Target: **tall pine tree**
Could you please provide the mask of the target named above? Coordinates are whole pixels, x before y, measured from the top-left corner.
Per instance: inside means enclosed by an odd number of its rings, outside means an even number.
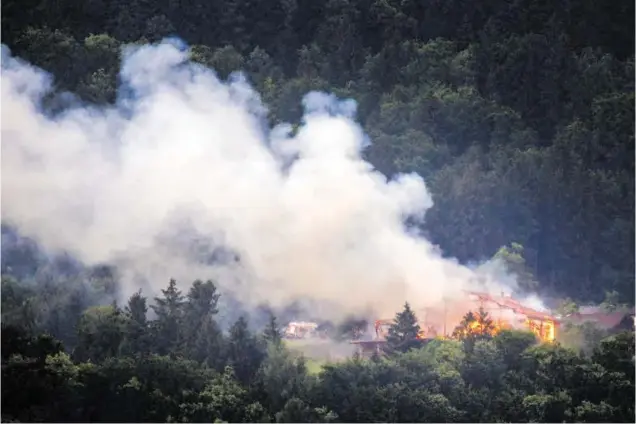
[[[418,340],[418,336],[420,329],[416,316],[410,307],[410,305],[406,301],[403,311],[396,314],[394,322],[390,327],[388,331],[386,349],[387,353],[404,352],[420,345],[420,341]]]
[[[147,315],[147,298],[141,295],[141,290],[135,293],[129,298],[128,303],[125,309],[126,321],[126,328],[124,340],[122,346],[122,353],[129,355],[145,355],[150,351],[151,343],[149,337]]]
[[[196,279],[187,295],[187,299],[184,308],[184,323],[182,345],[182,351],[186,356],[199,362],[204,362],[213,368],[220,370],[225,366],[224,353],[224,342],[223,335],[215,317],[218,312],[218,303],[220,295],[213,281],[209,280],[205,282]]]
[[[273,313],[270,313],[270,319],[266,327],[263,332],[263,338],[269,343],[275,346],[280,346],[282,341],[281,333],[276,317]]]
[[[167,288],[162,291],[163,297],[155,297],[155,305],[151,306],[157,316],[154,326],[155,339],[157,346],[157,353],[164,354],[175,353],[177,348],[180,344],[181,338],[180,330],[182,325],[184,298],[181,293],[177,288],[175,279],[171,279]]]
[[[252,378],[256,373],[265,355],[265,351],[256,338],[249,330],[247,321],[242,315],[231,327],[229,333],[229,339],[227,344],[228,362],[233,368],[238,380],[244,384],[249,383]]]

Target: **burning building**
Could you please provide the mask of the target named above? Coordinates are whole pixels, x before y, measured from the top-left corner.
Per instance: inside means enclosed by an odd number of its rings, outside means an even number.
[[[423,309],[415,312],[419,319],[420,332],[417,338],[423,341],[439,338],[451,338],[455,329],[468,312],[473,312],[473,319],[465,324],[473,330],[479,330],[484,324],[480,320],[477,312],[481,310],[488,313],[488,317],[492,322],[492,327],[489,331],[494,334],[504,329],[521,329],[533,332],[541,342],[551,342],[555,341],[559,324],[557,318],[548,313],[528,307],[511,297],[503,294],[499,296],[478,292],[466,292],[466,298],[445,301],[440,307]],[[380,351],[381,347],[386,341],[388,330],[393,323],[393,319],[381,319],[374,322],[374,332],[371,339],[354,341],[361,353],[367,355],[375,351]]]
[[[486,293],[468,292],[469,298],[476,307],[475,309],[482,309],[488,313],[494,322],[495,328],[495,332],[508,328],[514,328],[527,330],[533,332],[541,342],[552,342],[556,340],[558,326],[559,322],[556,317],[546,312],[540,311],[526,306],[509,296],[502,294],[499,296],[494,296]]]

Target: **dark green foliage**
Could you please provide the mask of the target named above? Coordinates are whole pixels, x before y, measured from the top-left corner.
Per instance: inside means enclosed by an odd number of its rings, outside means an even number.
[[[64,352],[64,345],[49,335],[29,333],[34,330],[2,324],[2,386],[3,420],[26,422],[351,422],[579,422],[633,422],[634,412],[634,332],[617,333],[596,344],[590,357],[555,344],[539,345],[531,333],[507,330],[491,336],[492,322],[484,311],[467,315],[457,331],[463,340],[434,340],[422,347],[412,345],[418,330],[416,319],[408,304],[397,316],[391,333],[392,355],[364,359],[358,356],[337,363],[325,364],[318,375],[308,372],[305,357],[285,347],[273,314],[262,338],[249,330],[246,319],[240,317],[224,336],[214,321],[219,296],[213,283],[195,281],[188,292],[187,301],[178,304],[177,334],[186,335],[181,344],[166,345],[153,337],[157,322],[166,319],[166,314],[147,320],[145,299],[139,292],[132,295],[124,312],[116,304],[85,309],[77,327],[78,343],[71,357]],[[174,280],[158,303],[164,307],[180,297]],[[203,322],[194,332],[195,317]],[[472,322],[480,323],[480,328],[467,325]],[[473,333],[460,332],[468,326]]]
[[[99,307],[92,307],[85,311],[77,327],[78,340],[77,345],[73,353],[77,360],[83,361],[100,362],[108,358],[117,356],[124,337],[126,326],[125,317],[120,309],[115,306],[101,306]]]
[[[634,332],[624,332],[604,338],[595,350],[593,356],[594,361],[598,363],[610,371],[622,373],[633,382],[635,377],[634,367],[635,363],[634,358],[635,353]]]
[[[444,252],[465,262],[496,256],[518,277],[519,289],[570,299],[561,309],[566,316],[585,303],[601,303],[605,311],[622,310],[634,300],[634,4],[633,0],[557,2],[534,0],[473,2],[457,1],[330,0],[200,1],[6,0],[2,2],[2,41],[17,55],[54,74],[57,90],[71,90],[84,100],[102,104],[115,102],[121,47],[130,42],[143,43],[176,34],[190,44],[192,59],[215,69],[223,79],[236,70],[245,70],[267,104],[271,123],[288,121],[297,126],[302,112],[300,100],[308,90],[320,89],[357,100],[358,118],[374,142],[363,154],[382,173],[417,172],[425,178],[435,202],[422,228]],[[492,337],[490,318],[482,310],[466,317],[455,333],[462,341],[434,341],[419,349],[416,315],[405,305],[389,335],[390,356],[327,365],[318,377],[308,374],[305,360],[284,348],[274,316],[262,336],[253,334],[242,317],[225,334],[217,320],[219,294],[213,282],[196,281],[183,296],[173,280],[156,300],[135,293],[122,310],[110,304],[118,292],[117,279],[108,267],[77,271],[65,260],[48,258],[32,241],[18,238],[2,223],[2,422],[336,422],[634,422],[634,332],[611,335],[590,325],[563,327],[561,345],[537,345],[531,334],[505,330]],[[337,328],[343,339],[353,338],[364,323],[353,320]],[[563,346],[585,346],[581,354]],[[467,325],[478,320],[480,331]]]
[[[281,344],[282,340],[281,330],[280,329],[275,315],[272,313],[269,320],[268,324],[263,332],[263,336],[266,341],[278,347]]]
[[[149,354],[151,342],[148,331],[147,311],[146,298],[141,295],[141,290],[131,296],[126,307],[125,313],[127,318],[125,326],[124,337],[121,348],[123,354],[131,356]]]
[[[264,345],[249,331],[247,321],[244,317],[240,317],[232,326],[229,331],[227,343],[227,351],[229,362],[232,366],[238,380],[245,384],[249,383],[255,375],[264,357]]]
[[[43,334],[33,337],[23,328],[16,326],[9,325],[2,323],[2,330],[1,338],[2,348],[2,359],[7,359],[12,355],[19,355],[31,358],[35,358],[42,361],[49,355],[53,355],[63,351],[63,346],[59,341],[48,335]]]
[[[418,324],[417,318],[408,303],[405,303],[403,311],[398,313],[388,331],[386,348],[387,352],[406,352],[411,349],[420,345],[418,338],[420,327]]]
[[[184,337],[182,333],[186,328],[179,325],[183,319],[183,312],[184,298],[179,289],[177,289],[175,280],[171,279],[167,288],[162,290],[163,297],[159,297],[155,298],[155,304],[151,306],[157,317],[153,324],[153,330],[155,342],[159,353],[164,354],[175,351]]]
[[[620,303],[634,300],[634,115],[633,2],[618,0],[606,5],[586,0],[566,5],[535,0],[511,2],[497,1],[478,6],[466,1],[404,2],[336,0],[319,4],[306,0],[190,2],[116,2],[63,0],[32,3],[2,2],[3,40],[16,54],[53,73],[59,88],[72,90],[86,100],[104,104],[115,101],[120,48],[124,43],[153,41],[174,33],[191,45],[192,59],[214,68],[223,78],[235,70],[245,70],[267,104],[272,123],[287,121],[297,124],[301,114],[300,98],[311,88],[354,98],[359,103],[359,118],[374,142],[364,153],[375,167],[386,174],[414,171],[425,177],[436,201],[424,224],[427,234],[450,255],[465,261],[480,260],[500,252],[509,258],[508,266],[521,274],[520,290],[536,289],[580,302],[602,302],[605,290],[616,291]]]

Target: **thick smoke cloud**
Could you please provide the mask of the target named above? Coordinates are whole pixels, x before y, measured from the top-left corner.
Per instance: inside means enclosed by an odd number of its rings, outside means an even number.
[[[225,291],[231,290],[244,301],[280,305],[297,298],[319,300],[334,306],[330,313],[348,313],[373,308],[382,314],[392,314],[408,299],[416,308],[436,303],[445,296],[456,297],[478,279],[475,271],[442,257],[434,246],[404,226],[407,219],[423,219],[433,201],[422,178],[411,173],[388,180],[361,158],[361,151],[369,141],[355,120],[355,102],[320,93],[308,93],[303,100],[305,112],[301,128],[293,135],[288,125],[269,129],[264,121],[266,111],[257,94],[240,75],[222,83],[211,70],[188,61],[187,51],[171,42],[125,50],[121,74],[120,97],[115,107],[73,107],[53,117],[42,112],[41,101],[51,88],[51,76],[11,56],[5,47],[2,56],[2,220],[51,251],[66,250],[88,264],[115,263],[124,271],[125,297],[145,282],[156,292],[172,277],[188,283],[195,278],[215,278]],[[202,263],[200,252],[211,240],[234,251],[240,260]]]

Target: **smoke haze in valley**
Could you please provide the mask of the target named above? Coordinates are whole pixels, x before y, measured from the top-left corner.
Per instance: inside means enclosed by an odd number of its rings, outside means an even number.
[[[75,106],[53,116],[42,112],[42,99],[51,91],[52,77],[2,49],[2,220],[35,240],[48,251],[67,251],[86,264],[113,263],[121,271],[125,298],[146,282],[156,294],[172,276],[184,285],[197,278],[214,278],[223,291],[231,291],[247,304],[267,303],[278,307],[296,299],[311,299],[329,306],[331,316],[372,309],[391,317],[407,299],[416,308],[439,302],[444,296],[455,297],[481,279],[496,293],[515,282],[498,279],[498,271],[487,267],[477,271],[442,256],[435,246],[405,226],[405,220],[421,221],[434,203],[423,179],[413,173],[388,180],[360,157],[368,140],[355,120],[355,102],[312,91],[303,98],[304,114],[300,128],[293,134],[289,125],[267,128],[266,105],[238,73],[225,82],[218,80],[213,71],[188,61],[188,52],[171,41],[124,50],[119,98],[115,106]],[[201,260],[211,251],[210,241],[236,254],[216,254],[214,264]]]

